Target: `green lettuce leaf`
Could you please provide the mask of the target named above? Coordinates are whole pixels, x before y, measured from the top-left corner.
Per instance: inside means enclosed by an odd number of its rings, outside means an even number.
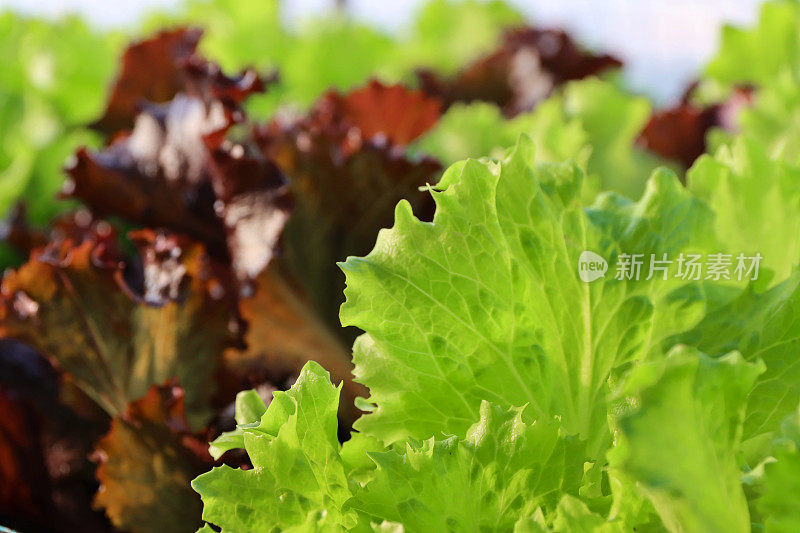
[[[217,467],[195,479],[191,485],[201,496],[204,504],[203,519],[227,531],[238,532],[284,530],[312,525],[330,530],[342,530],[356,526],[355,512],[344,509],[344,504],[352,497],[341,458],[337,432],[337,410],[340,387],[332,386],[328,373],[316,363],[308,362],[290,391],[274,393],[274,398],[257,422],[241,424],[242,442],[254,467],[250,470],[233,469],[227,466]],[[261,409],[250,392],[237,398],[237,420],[253,420]],[[245,410],[245,404],[249,404],[254,408]]]
[[[650,117],[651,106],[645,98],[632,96],[609,83],[595,78],[571,83],[564,89],[563,104],[565,114],[570,117],[578,117],[587,134],[588,144],[593,148],[587,167],[588,180],[596,182],[590,184],[590,190],[599,191],[611,190],[632,198],[638,197],[644,189],[646,176],[655,168],[666,163],[649,153],[637,148],[635,142]]]
[[[100,114],[108,82],[113,74],[114,64],[121,42],[120,35],[100,33],[76,17],[67,17],[54,21],[25,17],[8,12],[0,13],[0,48],[7,60],[0,75],[0,209],[2,216],[15,201],[23,199],[27,202],[30,219],[39,224],[45,224],[55,214],[69,207],[69,203],[58,203],[55,198],[63,183],[62,166],[78,145],[98,143],[97,136],[83,128],[83,124],[94,119]]]
[[[494,0],[484,1],[470,0],[458,2],[450,0],[432,0],[425,3],[416,15],[407,43],[403,48],[404,60],[412,67],[421,67],[434,68],[444,73],[454,72],[482,53],[496,46],[504,29],[524,25],[524,20],[521,14],[502,0]]]
[[[362,84],[371,77],[377,77],[385,81],[394,81],[399,78],[401,70],[394,58],[398,44],[388,36],[371,27],[340,17],[332,16],[327,18],[308,21],[278,64],[282,79],[291,100],[305,106],[312,103],[320,94],[329,89],[347,90]]]
[[[695,231],[695,215],[672,221],[670,240],[646,238],[650,231],[665,227],[674,210],[650,210],[645,206],[672,205],[663,198],[674,194],[677,201],[695,204],[669,172],[655,173],[652,194],[633,207],[618,201],[619,217],[628,216],[623,232],[607,221],[596,226],[580,205],[581,173],[574,165],[535,165],[531,141],[523,136],[509,158],[499,163],[472,160],[452,166],[432,193],[438,208],[431,224],[414,219],[407,202],[398,204],[394,228],[380,232],[375,249],[365,258],[350,258],[342,266],[347,278],[346,301],[341,310],[342,323],[366,330],[353,347],[356,379],[370,388],[371,401],[377,408],[357,421],[356,428],[392,444],[410,437],[425,439],[441,432],[461,435],[477,415],[482,399],[504,406],[528,404],[538,420],[560,415],[565,432],[590,439],[588,456],[595,458],[610,441],[606,425],[607,380],[614,369],[642,355],[650,341],[654,303],[648,297],[656,283],[629,282],[614,279],[614,270],[590,284],[580,280],[576,269],[581,251],[594,251],[613,264],[621,248],[614,235],[625,237],[621,244],[639,242],[648,246],[638,252],[676,251],[673,242],[682,242]]]
[[[608,521],[600,515],[591,511],[583,501],[567,494],[561,498],[552,524],[548,524],[544,514],[539,510],[532,515],[521,519],[516,522],[513,529],[514,533],[620,533],[625,530],[621,523]]]
[[[704,73],[706,77],[720,84],[729,85],[738,83],[757,84],[766,84],[787,67],[800,73],[800,4],[792,0],[773,0],[763,4],[757,25],[751,28],[740,28],[728,25],[723,26],[719,50],[707,65]]]
[[[620,533],[627,530],[621,522],[608,521],[598,514],[591,511],[584,502],[579,499],[569,495],[564,495],[560,500],[557,511],[552,530],[557,533]]]
[[[419,141],[413,149],[432,154],[446,163],[453,163],[468,157],[487,156],[502,158],[506,147],[513,145],[519,135],[525,133],[536,142],[537,156],[541,161],[558,162],[573,158],[586,173],[584,197],[589,203],[601,191],[611,190],[634,198],[643,192],[646,176],[663,161],[635,146],[635,141],[649,119],[651,107],[645,98],[631,96],[609,82],[594,78],[571,82],[538,105],[536,109],[511,119],[502,117],[497,107],[482,103],[455,105],[446,112],[438,126]]]
[[[765,146],[770,156],[796,165],[800,163],[800,99],[800,94],[797,90],[800,74],[787,69],[778,74],[770,84],[759,87],[752,101],[739,109],[735,116],[735,121],[738,133],[745,137],[756,140]],[[720,146],[733,144],[737,137],[735,133],[721,129],[710,131],[709,138],[711,146],[716,148]]]
[[[757,501],[757,506],[764,517],[764,530],[769,533],[788,533],[800,530],[800,508],[796,505],[800,495],[800,412],[796,411],[783,421],[781,434],[773,443],[773,460],[764,465],[764,473],[762,481],[762,495]]]
[[[675,532],[692,531],[722,532],[751,531],[747,504],[741,485],[737,458],[747,395],[757,377],[763,370],[763,363],[748,363],[736,352],[714,360],[685,345],[674,349],[663,359],[640,365],[631,371],[621,391],[629,406],[616,421],[618,429],[616,446],[609,455],[613,465],[629,475],[637,482],[640,489],[652,502],[668,530]]]
[[[749,257],[761,254],[760,268],[769,268],[775,275],[775,281],[785,280],[800,259],[800,168],[769,154],[763,145],[752,139],[739,137],[729,146],[721,146],[714,156],[702,155],[687,173],[687,184],[691,192],[708,203],[715,213],[714,230],[716,241],[707,243],[709,249],[737,255],[741,253]]]
[[[800,131],[797,126],[800,115],[800,99],[797,87],[800,76],[800,4],[792,0],[777,0],[764,3],[757,26],[750,28],[724,27],[722,33],[720,50],[707,66],[704,77],[694,95],[697,100],[718,101],[728,99],[736,86],[754,87],[753,98],[728,118],[734,130],[765,145],[771,154],[796,163],[800,162]],[[708,138],[713,146],[732,143],[734,137],[729,128],[713,130]]]
[[[201,496],[204,504],[203,519],[225,531],[320,530],[382,530],[400,525],[407,532],[450,530],[511,530],[516,522],[535,514],[553,521],[562,494],[578,495],[584,468],[584,442],[563,435],[558,419],[530,421],[523,408],[502,408],[485,402],[481,405],[479,419],[466,432],[464,437],[450,436],[420,442],[414,441],[388,449],[371,437],[356,432],[342,447],[336,439],[336,413],[340,388],[329,383],[329,374],[314,362],[307,363],[290,392],[277,392],[268,408],[253,390],[237,396],[237,437],[253,463],[251,471],[219,466],[193,480],[192,486]],[[212,448],[235,447],[227,435],[213,442]]]
[[[237,429],[223,433],[212,442],[209,447],[209,453],[215,460],[220,458],[226,451],[245,448],[243,427],[256,427],[267,409],[267,406],[255,390],[240,391],[236,396],[235,407],[235,420],[237,424]]]
[[[591,149],[588,145],[587,135],[579,118],[565,116],[560,100],[554,96],[540,103],[535,110],[509,119],[505,118],[495,104],[483,102],[457,103],[450,107],[433,130],[426,134],[411,148],[415,151],[432,155],[441,161],[450,164],[471,157],[486,156],[496,159],[503,159],[507,146],[513,146],[520,134],[525,133],[533,139],[537,147],[537,158],[542,161],[562,161],[573,158],[585,167]]]
[[[766,370],[759,378],[750,394],[743,432],[744,439],[767,438],[779,429],[782,420],[795,410],[800,400],[800,367],[797,363],[797,354],[800,347],[800,275],[796,274],[768,291],[759,291],[751,286],[732,301],[711,309],[706,317],[692,330],[677,337],[674,341],[690,344],[713,356],[719,356],[736,349],[750,362],[761,360],[766,364]]]
[[[560,437],[557,420],[526,423],[521,409],[504,410],[485,401],[480,407],[480,421],[468,430],[464,440],[454,437],[437,441],[432,438],[416,445],[410,443],[401,451],[373,452],[370,456],[377,466],[373,479],[358,493],[354,507],[373,517],[402,523],[407,532],[448,531],[510,531],[516,521],[531,514],[540,506],[554,511],[560,493],[577,493],[583,471],[582,443]]]
[[[171,12],[154,12],[147,15],[143,26],[149,32],[180,22],[194,24],[204,28],[204,37],[201,44],[201,51],[219,63],[225,71],[236,71],[248,66],[268,67],[285,52],[290,43],[288,33],[283,26],[281,4],[280,0],[188,0],[181,3],[177,11]]]
[[[118,33],[101,33],[78,17],[68,16],[55,21],[26,17],[9,12],[0,13],[0,48],[8,53],[8,59],[0,76],[0,89],[25,99],[33,98],[51,107],[55,115],[66,124],[74,126],[91,121],[100,114],[106,93],[106,87],[114,72],[118,52],[122,44],[122,35]]]

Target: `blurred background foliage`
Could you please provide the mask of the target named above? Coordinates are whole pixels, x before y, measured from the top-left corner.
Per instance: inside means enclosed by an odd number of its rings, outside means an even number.
[[[78,145],[96,146],[100,139],[85,125],[99,117],[124,43],[164,27],[192,24],[205,28],[202,51],[229,70],[254,66],[266,72],[277,69],[281,80],[265,94],[252,98],[247,107],[253,118],[268,118],[282,104],[304,109],[328,88],[348,89],[374,77],[387,81],[411,80],[414,67],[425,66],[449,73],[494,45],[504,27],[521,22],[521,15],[503,2],[453,2],[434,0],[420,10],[414,24],[401,35],[393,36],[352,20],[335,10],[290,29],[283,24],[278,0],[213,0],[187,2],[177,10],[152,13],[133,31],[101,31],[74,15],[53,21],[6,12],[0,16],[0,49],[6,59],[0,74],[0,209],[4,214],[17,199],[25,200],[31,222],[43,224],[71,204],[54,200],[63,182],[61,167]]]
[[[274,116],[279,108],[305,110],[328,88],[346,89],[363,84],[368,78],[415,84],[415,70],[425,68],[447,75],[496,47],[503,29],[524,23],[523,14],[500,0],[464,1],[432,0],[423,4],[409,25],[391,34],[358,21],[335,9],[287,27],[278,0],[189,0],[175,9],[151,12],[129,30],[98,29],[75,15],[52,20],[6,12],[0,15],[0,47],[6,59],[0,77],[0,210],[5,214],[17,199],[25,200],[30,221],[42,225],[72,204],[55,200],[63,181],[62,166],[79,145],[97,146],[99,138],[86,126],[99,116],[124,43],[164,27],[194,24],[206,30],[200,50],[229,70],[253,66],[265,72],[280,72],[279,81],[264,94],[255,96],[247,103],[251,118],[262,120]],[[449,109],[436,129],[417,142],[412,149],[438,156],[445,164],[475,154],[496,155],[500,147],[510,145],[519,133],[526,132],[538,141],[540,158],[558,160],[573,156],[589,173],[588,197],[603,187],[636,197],[649,170],[664,161],[635,147],[636,138],[653,110],[649,101],[619,89],[619,80],[602,81],[592,79],[569,83],[532,111],[509,119],[490,103],[458,104]],[[759,87],[758,98],[739,114],[739,134],[760,139],[774,155],[778,153],[796,162],[800,159],[800,98],[796,89],[800,72],[800,4],[792,0],[777,0],[765,3],[757,24],[751,28],[723,27],[719,50],[707,65],[691,98],[705,106],[725,100],[737,86]],[[730,131],[711,131],[712,148],[728,144],[735,135]]]

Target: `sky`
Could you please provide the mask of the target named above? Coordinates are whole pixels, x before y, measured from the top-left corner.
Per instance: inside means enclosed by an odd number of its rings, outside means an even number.
[[[756,0],[507,0],[526,14],[531,22],[541,26],[566,28],[588,47],[611,52],[626,60],[625,76],[632,90],[648,94],[658,102],[666,103],[677,98],[717,47],[720,26],[724,23],[749,24],[755,20],[760,2]],[[52,17],[71,12],[79,12],[100,25],[114,27],[133,23],[145,12],[156,7],[162,8],[177,4],[179,0],[0,0],[0,6]],[[397,31],[407,23],[423,0],[349,0],[346,5],[353,16],[373,23],[389,31]],[[289,23],[323,11],[333,4],[332,0],[287,0],[284,11]]]

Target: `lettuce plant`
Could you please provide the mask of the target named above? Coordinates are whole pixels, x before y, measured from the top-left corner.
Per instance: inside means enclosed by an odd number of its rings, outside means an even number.
[[[217,467],[192,482],[204,501],[203,520],[226,531],[316,530],[493,531],[748,531],[758,523],[785,530],[793,515],[779,487],[788,485],[797,460],[792,426],[800,396],[790,361],[800,333],[794,316],[796,282],[791,278],[766,291],[731,280],[682,280],[673,269],[653,279],[620,279],[612,273],[587,283],[577,273],[580,253],[589,249],[614,264],[627,253],[680,255],[699,251],[717,241],[710,205],[684,188],[668,169],[654,172],[640,201],[632,202],[610,192],[585,209],[580,200],[583,172],[574,164],[536,163],[532,142],[524,135],[505,159],[456,162],[430,191],[437,208],[432,222],[418,221],[405,201],[396,206],[394,227],[380,232],[372,253],[340,264],[348,280],[341,320],[366,332],[354,342],[355,377],[371,391],[349,440],[339,445],[335,420],[339,391],[318,364],[308,363],[290,392],[278,393],[268,406],[253,393],[240,393],[237,402],[237,428],[211,443],[215,456],[243,447],[254,464],[251,470]],[[722,155],[697,169],[721,180],[729,175]]]
[[[2,209],[23,198],[33,221],[43,223],[62,208],[50,198],[63,183],[61,197],[84,209],[54,218],[45,230],[27,226],[24,206],[13,209],[3,239],[30,259],[3,278],[0,297],[0,528],[99,531],[498,531],[798,531],[800,347],[800,250],[797,109],[799,3],[768,1],[755,29],[724,29],[721,48],[697,85],[672,109],[653,111],[646,99],[629,94],[612,78],[618,59],[584,49],[561,30],[525,26],[522,15],[499,1],[430,1],[405,33],[390,35],[336,12],[297,26],[284,25],[279,1],[190,0],[175,12],[150,21],[192,23],[204,28],[174,27],[128,47],[101,117],[101,101],[118,46],[117,35],[95,32],[74,17],[52,24],[0,15],[0,45],[14,61],[0,75]],[[739,254],[760,257],[758,276],[687,275],[687,257],[735,261]],[[621,267],[637,257],[645,260],[635,278]],[[71,152],[66,181],[57,169]]]

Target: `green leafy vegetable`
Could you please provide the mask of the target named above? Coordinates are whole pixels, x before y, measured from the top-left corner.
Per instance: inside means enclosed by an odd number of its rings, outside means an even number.
[[[723,84],[747,83],[758,84],[768,84],[787,67],[800,73],[800,4],[792,0],[774,0],[763,3],[758,23],[755,27],[747,29],[727,25],[722,28],[720,49],[706,67],[705,74],[710,79]]]
[[[708,248],[735,254],[743,253],[749,257],[759,253],[763,258],[762,267],[772,269],[777,281],[785,279],[800,259],[800,221],[797,216],[800,211],[800,168],[773,156],[758,141],[740,137],[730,146],[721,146],[714,156],[703,155],[687,173],[687,185],[691,192],[708,203],[715,213],[714,230],[716,241],[707,244]]]
[[[758,508],[765,517],[765,530],[769,532],[789,533],[800,527],[800,515],[796,503],[800,493],[800,416],[797,411],[783,420],[781,435],[773,442],[773,449],[774,461],[770,461],[764,466],[763,487],[763,493],[757,504]]]
[[[582,533],[615,533],[625,531],[624,526],[618,522],[610,522],[606,520],[601,516],[591,511],[585,503],[579,499],[566,494],[562,498],[559,504],[553,526],[550,530],[559,533],[581,532]],[[540,526],[539,532],[548,530]]]
[[[731,123],[727,129],[733,129],[765,145],[773,155],[778,155],[794,163],[800,162],[800,134],[797,130],[797,117],[800,109],[796,87],[800,69],[800,4],[792,0],[772,0],[764,3],[757,24],[751,28],[723,27],[720,49],[709,63],[694,96],[696,100],[715,101],[726,100],[743,88],[754,91],[754,96],[727,117]],[[711,135],[714,145],[729,144],[733,141],[729,132],[718,130]]]
[[[523,25],[523,16],[502,0],[470,0],[459,2],[447,0],[433,0],[426,3],[418,12],[403,52],[409,65],[420,67],[434,68],[445,73],[453,72],[486,51],[497,45],[504,29]]]
[[[523,133],[530,135],[537,145],[537,157],[543,161],[558,162],[573,158],[586,172],[584,198],[590,203],[599,191],[612,190],[634,198],[644,190],[646,176],[662,162],[658,158],[635,147],[635,141],[646,123],[650,113],[650,105],[645,99],[626,94],[609,82],[593,78],[572,82],[543,102],[532,111],[508,120],[502,117],[498,108],[488,104],[478,103],[454,106],[444,115],[438,127],[420,140],[415,148],[421,152],[433,154],[449,164],[468,157],[487,156],[501,158],[506,147],[515,143],[518,136]]]
[[[750,526],[750,507],[741,482],[742,456],[761,460],[774,421],[800,400],[786,359],[796,343],[794,280],[762,293],[753,286],[741,294],[735,283],[688,283],[674,278],[627,280],[610,274],[587,284],[577,275],[578,255],[589,249],[613,262],[624,253],[675,254],[713,242],[710,207],[684,189],[668,170],[655,171],[638,203],[608,192],[587,209],[580,204],[582,172],[573,164],[536,163],[530,139],[523,135],[507,157],[501,161],[471,160],[453,165],[430,191],[437,208],[431,223],[415,219],[405,201],[397,205],[394,228],[382,231],[371,254],[342,263],[348,280],[341,320],[367,331],[355,343],[355,377],[371,390],[352,439],[340,447],[333,437],[337,393],[323,372],[310,362],[286,400],[281,392],[267,409],[253,393],[239,395],[238,428],[212,443],[214,455],[243,445],[256,468],[252,472],[218,468],[194,482],[205,501],[206,520],[223,528],[328,527],[363,529],[400,524],[408,531],[492,529],[503,531],[623,531],[660,526],[672,531],[746,531]],[[302,486],[289,484],[274,457],[284,434],[295,435],[299,421],[315,426],[302,434],[325,433],[329,438],[300,443],[285,455],[318,475],[294,475],[309,480]],[[273,509],[273,501],[253,501],[277,487],[288,487],[283,501],[304,501]],[[663,349],[682,341],[695,343],[714,357],[681,345],[664,354]],[[335,474],[314,470],[322,457]],[[306,394],[310,374],[321,392]]]
[[[632,371],[621,391],[631,405],[630,411],[618,419],[619,438],[611,456],[612,464],[630,474],[651,501],[669,530],[674,532],[687,531],[749,531],[748,509],[740,481],[740,474],[736,459],[740,438],[746,398],[758,374],[763,371],[763,364],[746,363],[739,354],[734,353],[717,359],[711,359],[691,348],[677,347],[664,359],[642,365]]]
[[[463,441],[454,436],[438,442],[432,438],[418,445],[410,444],[401,451],[372,452],[369,457],[377,464],[374,477],[356,496],[354,507],[374,517],[402,523],[407,531],[484,530],[510,531],[517,520],[526,517],[542,506],[554,511],[560,493],[577,493],[583,471],[582,445],[577,441],[560,437],[557,421],[540,420],[534,423],[525,423],[522,409],[505,410],[485,402],[480,407],[480,421],[468,430]]]
[[[768,291],[758,292],[753,286],[730,302],[710,310],[707,316],[695,328],[679,337],[680,342],[689,343],[711,355],[720,356],[732,350],[737,350],[750,362],[761,360],[766,364],[766,370],[759,378],[749,396],[747,415],[744,422],[743,436],[746,440],[768,437],[778,430],[782,420],[795,410],[800,400],[800,371],[795,363],[797,348],[800,344],[800,325],[797,321],[800,302],[800,279],[796,274]]]
[[[397,206],[395,227],[380,234],[374,251],[364,258],[351,258],[342,266],[347,276],[346,302],[341,313],[343,324],[356,325],[367,332],[354,345],[355,374],[369,389],[377,409],[357,422],[355,427],[391,443],[410,436],[425,439],[439,431],[461,434],[475,417],[482,398],[504,405],[529,404],[537,418],[558,415],[568,432],[591,439],[590,456],[596,456],[604,446],[606,380],[613,369],[635,358],[649,340],[654,304],[646,295],[648,283],[633,288],[610,275],[589,285],[577,277],[578,255],[589,249],[613,259],[627,239],[638,238],[642,253],[678,249],[673,243],[644,238],[668,215],[654,208],[668,195],[682,195],[675,176],[655,175],[654,189],[663,194],[647,196],[628,213],[624,231],[615,236],[606,219],[593,215],[603,227],[595,226],[580,205],[581,172],[573,165],[532,167],[533,153],[529,138],[523,137],[509,158],[499,163],[469,161],[452,166],[432,193],[438,209],[432,223],[416,221],[405,202]],[[689,215],[670,230],[674,237],[692,235],[694,218]]]
[[[401,522],[406,531],[417,532],[445,529],[469,530],[478,527],[510,531],[515,523],[542,508],[554,511],[561,493],[577,494],[583,471],[583,442],[561,436],[557,419],[529,422],[522,408],[505,409],[483,402],[479,419],[462,438],[431,439],[390,450],[357,434],[342,449],[335,437],[339,388],[330,385],[328,373],[314,362],[308,362],[289,393],[278,392],[268,407],[253,393],[241,393],[237,399],[238,443],[246,449],[254,466],[253,470],[238,470],[222,466],[198,477],[192,484],[205,501],[203,519],[229,531],[257,531],[315,526],[334,529],[364,527],[370,523]],[[215,449],[233,448],[229,433],[213,443]],[[360,468],[362,483],[352,481]],[[356,465],[348,459],[362,457]]]
[[[247,450],[254,468],[250,471],[221,466],[195,479],[191,485],[202,495],[204,504],[203,519],[226,530],[236,532],[282,530],[314,523],[317,527],[339,530],[356,526],[356,513],[342,508],[351,496],[337,438],[337,412],[339,389],[331,385],[328,374],[316,363],[308,362],[289,392],[278,392],[261,417],[256,416],[261,409],[252,395],[240,395],[237,401],[237,416],[244,446]]]
[[[739,132],[747,138],[758,141],[766,147],[770,155],[794,164],[800,163],[800,130],[797,125],[800,114],[800,95],[796,90],[799,74],[786,69],[768,85],[759,87],[751,102],[745,102],[733,117]],[[736,136],[728,131],[720,130],[712,130],[710,137],[713,145],[719,146],[725,144],[730,145],[735,142]]]
[[[537,147],[537,158],[543,161],[557,162],[573,158],[584,168],[591,149],[588,145],[587,134],[578,118],[566,117],[558,97],[552,97],[542,102],[534,111],[522,114],[510,119],[505,118],[496,105],[483,102],[457,103],[448,109],[437,126],[413,145],[414,150],[432,155],[449,164],[471,157],[486,156],[502,160],[506,148],[514,144],[519,135],[525,133],[533,139]]]
[[[31,18],[24,18],[9,12],[0,14],[0,48],[7,59],[0,77],[0,213],[4,213],[15,200],[26,199],[31,219],[38,223],[45,223],[66,206],[54,202],[62,183],[61,167],[77,145],[97,143],[97,137],[82,126],[100,115],[107,82],[113,73],[115,57],[121,41],[118,35],[106,35],[98,32],[76,17],[69,17],[53,22]]]

